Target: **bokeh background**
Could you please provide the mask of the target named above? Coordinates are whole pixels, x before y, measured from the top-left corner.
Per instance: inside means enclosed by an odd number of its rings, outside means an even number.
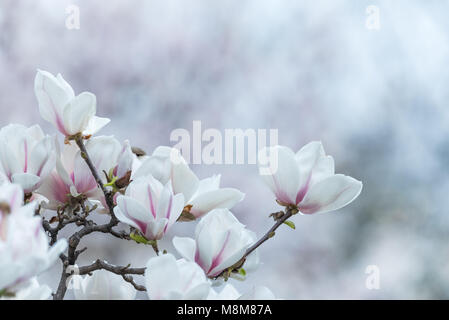
[[[296,150],[311,140],[321,140],[327,152],[335,157],[337,170],[363,181],[365,187],[357,201],[339,211],[320,215],[295,216],[296,231],[285,227],[259,250],[263,265],[244,282],[232,282],[239,290],[244,291],[256,284],[268,286],[277,297],[289,299],[372,299],[449,298],[448,195],[449,161],[449,89],[449,2],[437,0],[356,1],[344,0],[284,1],[270,0],[188,1],[119,0],[102,1],[0,0],[0,126],[15,122],[29,125],[38,123],[51,134],[55,129],[40,118],[33,90],[33,80],[37,68],[63,74],[77,92],[90,91],[97,95],[99,116],[108,116],[112,121],[101,133],[114,135],[120,140],[128,139],[150,153],[157,145],[171,145],[170,132],[178,127],[192,131],[192,120],[202,120],[203,129],[279,129],[279,142]],[[279,209],[272,195],[262,183],[255,165],[191,165],[201,179],[219,172],[222,176],[222,186],[239,187],[246,195],[245,200],[234,208],[236,216],[260,236],[273,224],[267,215]],[[113,263],[142,266],[153,253],[149,248],[99,235],[82,240],[89,249],[79,260],[82,265],[98,257]],[[374,264],[380,269],[380,290],[369,290],[366,286],[366,267]],[[177,225],[159,246],[172,251],[170,240],[173,235],[192,235],[194,227],[192,223]],[[67,8],[72,3],[80,8],[80,30],[66,29]],[[371,30],[366,27],[368,5],[376,5],[380,11],[380,30]],[[55,287],[62,267],[57,265],[40,278]]]

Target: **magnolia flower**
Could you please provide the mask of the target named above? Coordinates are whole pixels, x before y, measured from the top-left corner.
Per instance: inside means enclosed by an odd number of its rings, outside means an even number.
[[[137,229],[149,240],[159,240],[176,221],[182,212],[185,197],[181,194],[174,195],[172,190],[170,184],[163,185],[150,175],[149,176],[137,178],[130,183],[126,190],[125,195],[118,196],[116,200],[117,205],[114,209],[114,213],[119,220]]]
[[[88,197],[98,199],[106,207],[104,196],[99,188],[90,170],[76,145],[75,144],[64,145],[62,153],[58,151],[59,155],[56,162],[56,168],[43,183],[37,192],[45,196],[49,201],[47,207],[55,210],[58,206],[67,202],[70,196],[76,197],[82,194]],[[126,141],[123,148],[115,138],[109,136],[98,136],[88,140],[86,144],[86,149],[92,162],[100,175],[103,183],[106,183],[106,176],[102,173],[112,171],[116,174],[121,174],[129,169],[123,149],[130,145]]]
[[[35,93],[38,101],[41,117],[51,123],[65,136],[69,136],[81,133],[85,136],[93,135],[108,123],[110,119],[95,116],[96,110],[96,99],[95,95],[89,92],[84,92],[76,96],[72,88],[63,78],[59,73],[56,77],[46,71],[38,70],[35,79]]]
[[[136,291],[132,285],[124,280],[121,276],[110,272],[106,270],[97,270],[90,276],[88,275],[84,277],[78,276],[73,276],[73,284],[75,299],[78,300],[134,300],[136,296]]]
[[[151,300],[202,300],[207,298],[210,289],[210,285],[202,269],[196,263],[187,261],[183,259],[176,260],[174,256],[170,254],[164,254],[150,259],[147,264],[145,275],[147,294]]]
[[[0,216],[0,290],[4,289],[8,289],[26,281],[48,268],[57,260],[59,255],[66,249],[67,243],[65,239],[59,240],[53,247],[49,248],[48,239],[42,227],[41,218],[34,215],[35,207],[35,203],[31,203],[21,207],[17,208],[18,203],[17,198],[23,196],[23,191],[13,191],[11,187],[9,193],[11,198],[7,201],[2,203],[2,210]],[[0,191],[10,188],[2,186]]]
[[[45,300],[49,299],[52,293],[51,288],[47,285],[40,285],[35,276],[28,281],[13,288],[7,290],[14,295],[10,297],[2,297],[1,300]]]
[[[136,177],[151,174],[163,184],[167,184],[170,180],[175,194],[181,193],[184,194],[186,208],[194,217],[199,218],[215,208],[225,208],[230,209],[244,198],[244,194],[238,190],[233,188],[219,188],[221,175],[217,175],[201,180],[195,175],[177,149],[161,146],[156,149],[151,156],[144,161],[134,175]]]
[[[204,216],[198,224],[195,231],[195,239],[184,237],[174,237],[173,242],[176,249],[182,257],[190,261],[195,261],[204,271],[208,277],[216,277],[224,270],[232,266],[241,259],[250,245],[254,243],[256,238],[254,233],[245,228],[228,209],[215,209],[205,216]],[[257,259],[257,251],[248,256],[249,264],[252,264],[251,260]]]
[[[334,169],[334,159],[330,156],[326,156],[321,142],[311,142],[300,149],[296,154],[289,148],[282,146],[276,146],[268,149],[270,153],[274,152],[277,156],[277,169],[272,171],[270,175],[262,175],[262,177],[275,195],[278,201],[284,204],[297,206],[300,212],[304,214],[310,214],[335,210],[343,207],[350,203],[360,194],[362,187],[362,183],[354,178],[340,174],[335,174]]]
[[[28,128],[18,124],[11,124],[0,129],[0,173],[3,179],[20,185],[26,193],[30,193],[39,187],[43,180],[55,166],[54,141],[50,136],[44,134],[38,124]]]

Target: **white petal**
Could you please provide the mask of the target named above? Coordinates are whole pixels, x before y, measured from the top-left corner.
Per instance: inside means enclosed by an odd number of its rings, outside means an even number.
[[[23,188],[25,193],[31,192],[35,190],[39,185],[40,181],[40,177],[37,176],[33,174],[25,173],[18,173],[12,175],[12,182],[18,184]]]
[[[56,77],[57,81],[58,79],[59,84],[65,91],[70,98],[74,98],[75,96],[75,94],[73,89],[65,80],[59,72]]]
[[[179,287],[180,276],[177,265],[176,260],[173,255],[169,254],[153,257],[147,262],[145,276],[146,287],[148,288],[147,293],[151,300],[155,300],[166,299],[168,295],[171,291],[177,291],[178,285]]]
[[[198,195],[191,201],[189,203],[192,207],[190,212],[197,218],[202,216],[208,212],[214,209],[218,208],[222,208],[231,209],[234,205],[243,200],[244,194],[238,190],[233,188],[223,188],[217,190],[206,192]]]
[[[210,177],[201,180],[200,179],[196,195],[197,194],[201,194],[210,191],[217,190],[219,187],[220,183],[221,175],[217,174],[219,175],[214,175]]]
[[[181,214],[183,210],[184,206],[184,195],[182,194],[176,194],[178,195],[174,195],[172,205],[170,216],[168,219],[169,220],[168,222],[166,231],[175,223]]]
[[[173,190],[175,194],[180,193],[184,194],[185,201],[188,202],[192,197],[196,191],[198,187],[199,183],[199,179],[197,177],[193,172],[188,166],[187,164],[183,163],[177,164],[172,164],[172,180]]]
[[[195,261],[195,256],[196,244],[194,239],[186,237],[181,237],[175,236],[172,241],[173,244],[178,253],[185,259],[189,261]]]
[[[110,119],[108,118],[93,116],[88,123],[86,128],[84,130],[82,134],[86,136],[93,135],[103,128],[105,126],[110,122]]]
[[[98,136],[96,137],[90,138],[86,144],[86,149],[94,165],[100,173],[104,171],[109,172],[109,170],[115,167],[117,162],[118,157],[121,151],[122,147],[119,141],[112,136]],[[105,179],[104,174],[101,174],[102,178]]]
[[[72,92],[67,91],[65,85],[61,85],[58,79],[49,73],[45,71],[38,70],[35,79],[35,92],[39,106],[39,111],[42,117],[56,126],[61,133],[66,134],[64,126],[63,116],[64,108],[73,97],[71,95]]]
[[[321,181],[312,186],[305,196],[303,201],[299,205],[300,212],[306,214],[336,210],[343,207],[351,202],[360,194],[362,187],[362,183],[354,178],[345,175],[337,174]]]
[[[44,178],[55,168],[56,162],[56,156],[54,150],[54,143],[52,137],[46,137],[37,143],[34,147],[30,152],[28,168],[27,172],[31,173]]]
[[[86,128],[91,118],[95,115],[96,109],[96,98],[94,94],[88,92],[84,92],[79,95],[70,101],[68,105],[64,109],[63,116],[64,124],[67,134],[71,135],[83,132]]]
[[[282,146],[277,146],[266,149],[264,149],[260,152],[265,152],[265,150],[269,150],[269,154],[273,161],[270,161],[270,165],[267,169],[270,174],[261,175],[262,178],[273,192],[278,200],[290,204],[296,204],[296,196],[299,189],[299,179],[300,172],[295,158],[295,154],[289,148]]]
[[[303,147],[297,152],[295,157],[299,167],[300,175],[300,187],[296,199],[296,203],[301,202],[305,194],[310,186],[334,174],[334,162],[332,157],[326,156],[321,142],[315,141],[309,143]]]
[[[171,164],[169,159],[164,157],[156,156],[151,156],[144,160],[141,164],[135,173],[133,173],[133,178],[141,177],[144,176],[151,175],[160,182],[165,185],[169,181],[171,172]]]

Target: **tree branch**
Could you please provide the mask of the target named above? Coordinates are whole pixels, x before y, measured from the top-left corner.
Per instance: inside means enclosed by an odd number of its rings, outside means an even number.
[[[99,259],[97,259],[93,264],[79,268],[79,275],[91,274],[94,271],[98,270],[103,269],[118,275],[121,275],[123,279],[133,285],[136,290],[141,291],[146,291],[145,287],[135,283],[131,274],[138,275],[144,275],[146,268],[130,268],[130,265],[126,266],[115,266],[108,263]]]
[[[66,284],[66,280],[70,275],[66,273],[68,265],[74,265],[78,257],[84,250],[77,250],[78,245],[83,237],[92,233],[95,232],[109,233],[116,237],[129,240],[129,236],[123,232],[118,232],[113,229],[119,222],[113,211],[114,204],[112,194],[105,187],[90,157],[84,144],[82,135],[78,134],[73,137],[80,150],[82,158],[84,159],[90,170],[98,186],[103,192],[105,199],[111,218],[109,222],[101,225],[97,225],[92,221],[84,219],[88,213],[82,202],[80,205],[85,214],[83,221],[78,221],[84,227],[75,233],[69,238],[68,243],[69,245],[67,257],[63,261],[63,270],[58,289],[54,297],[55,300],[63,298],[67,289]],[[56,228],[51,228],[49,222],[44,222],[44,227],[50,234],[52,242],[57,240],[57,233],[64,225],[60,220]],[[137,285],[133,283],[132,278],[127,277],[125,280],[131,283],[136,287]]]
[[[286,212],[282,212],[281,216],[275,217],[276,223],[257,241],[253,245],[248,248],[242,258],[236,263],[222,272],[218,275],[214,277],[215,279],[226,274],[227,272],[231,272],[236,271],[242,267],[245,262],[247,257],[255,250],[266,241],[271,238],[275,235],[275,231],[286,221],[292,216],[298,212],[296,208],[287,207]]]

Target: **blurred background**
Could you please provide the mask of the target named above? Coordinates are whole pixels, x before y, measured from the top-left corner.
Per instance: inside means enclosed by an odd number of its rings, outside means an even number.
[[[270,0],[188,1],[117,0],[101,1],[0,0],[0,126],[15,122],[30,125],[38,123],[50,134],[56,130],[40,118],[32,83],[37,68],[62,74],[77,92],[88,91],[97,94],[97,115],[109,117],[112,121],[101,133],[115,136],[122,141],[126,139],[150,153],[159,145],[173,145],[169,134],[178,127],[192,131],[192,120],[201,120],[203,129],[279,129],[279,143],[296,150],[311,140],[321,140],[327,153],[335,157],[337,172],[352,176],[364,182],[362,194],[354,203],[336,212],[307,216],[295,216],[296,231],[285,227],[260,249],[262,265],[243,282],[232,281],[242,293],[255,284],[268,286],[277,297],[288,299],[410,299],[449,298],[449,218],[447,213],[449,182],[449,90],[449,2],[436,0],[356,1],[345,0],[283,1]],[[223,186],[238,188],[246,194],[245,200],[234,208],[235,215],[260,236],[273,224],[267,215],[279,209],[267,187],[262,183],[255,165],[191,165],[201,179],[220,172]],[[90,247],[79,259],[80,266],[101,257],[112,263],[142,266],[153,253],[151,249],[103,235],[84,238],[82,245]],[[172,252],[171,239],[173,235],[192,236],[195,223],[175,225],[160,246]],[[378,266],[380,274],[380,289],[369,290],[366,285],[369,265]],[[66,8],[76,4],[80,13],[80,29],[68,29],[65,24],[70,15]],[[379,29],[367,28],[369,5],[378,6]],[[61,268],[59,264],[40,277],[55,288]]]

